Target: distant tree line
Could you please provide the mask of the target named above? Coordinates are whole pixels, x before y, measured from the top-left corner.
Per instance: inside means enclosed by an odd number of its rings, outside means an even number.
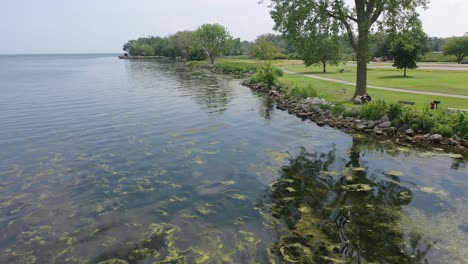
[[[130,40],[123,45],[123,50],[131,56],[158,56],[189,61],[194,60],[204,60],[209,59],[213,64],[217,56],[237,56],[241,55],[252,56],[261,59],[284,59],[297,57],[295,48],[280,35],[272,34],[265,34],[261,35],[254,41],[243,41],[239,38],[235,38],[231,36],[226,28],[218,24],[207,24],[200,26],[196,31],[180,31],[165,37],[155,36],[142,37],[135,40]]]
[[[437,37],[429,37],[421,31],[419,33],[405,34],[405,36],[399,35],[396,36],[389,33],[379,32],[372,35],[373,41],[371,48],[371,53],[373,57],[387,57],[394,58],[395,54],[395,47],[397,46],[402,47],[401,42],[401,38],[405,39],[406,44],[407,43],[411,42],[412,45],[415,45],[421,56],[427,53],[441,53],[446,56],[450,55],[455,56],[457,63],[462,63],[468,54],[468,36],[443,38]]]
[[[247,41],[232,37],[226,28],[218,24],[204,24],[194,31],[180,31],[166,37],[152,36],[131,40],[124,44],[123,50],[132,56],[159,56],[189,61],[209,59],[213,65],[217,56],[249,56],[263,60],[286,59],[302,59],[307,66],[314,65],[320,65],[325,73],[327,65],[335,65],[348,60],[356,60],[356,54],[346,35],[337,31],[317,31],[310,35],[293,35],[263,34],[259,36],[253,41]],[[377,32],[370,34],[369,61],[375,58],[387,58],[396,60],[394,66],[403,70],[417,68],[416,61],[420,61],[424,54],[434,52],[446,55],[454,55],[458,63],[462,62],[468,53],[468,37],[454,37],[450,38],[428,37],[419,26],[408,30],[397,32]]]

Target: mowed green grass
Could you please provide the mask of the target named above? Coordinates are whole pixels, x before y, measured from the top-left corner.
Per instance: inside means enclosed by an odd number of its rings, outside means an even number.
[[[349,106],[353,104],[347,101],[353,96],[355,88],[351,85],[339,84],[291,74],[286,74],[280,78],[280,81],[290,87],[297,85],[304,88],[311,87],[317,91],[319,97],[321,97],[329,101],[336,103],[344,104]],[[389,103],[395,103],[399,101],[409,101],[417,103],[413,107],[421,110],[428,107],[433,100],[439,100],[443,103],[439,107],[446,108],[451,108],[468,109],[468,100],[448,97],[437,97],[426,95],[422,95],[398,92],[387,91],[368,88],[368,92],[372,97],[374,101],[379,99],[384,100]],[[341,94],[342,89],[346,89],[346,94]]]
[[[468,95],[468,71],[447,71],[425,70],[408,70],[408,77],[403,77],[403,71],[395,69],[368,69],[368,84],[373,85],[394,88],[451,94]],[[322,73],[321,68],[313,66],[309,67],[305,67],[305,65],[296,65],[286,67],[287,70],[299,73],[320,75],[324,77],[347,81],[351,82],[355,82],[356,76],[356,67],[352,66],[334,66],[328,67],[328,73]],[[341,73],[338,71],[343,68],[345,72]]]

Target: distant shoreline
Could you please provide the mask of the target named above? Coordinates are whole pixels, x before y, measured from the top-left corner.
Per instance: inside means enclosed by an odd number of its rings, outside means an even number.
[[[119,59],[123,59],[136,60],[142,60],[155,59],[159,59],[164,57],[161,56],[118,56]]]
[[[117,56],[122,53],[30,53],[28,54],[0,54],[0,56],[71,56],[96,55]]]

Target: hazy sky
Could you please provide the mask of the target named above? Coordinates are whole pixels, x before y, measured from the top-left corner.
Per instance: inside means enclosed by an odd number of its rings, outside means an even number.
[[[269,15],[266,4],[259,5],[257,0],[121,0],[3,0],[1,6],[2,14],[0,18],[0,54],[31,53],[84,53],[107,52],[121,52],[121,47],[125,41],[143,36],[154,35],[164,36],[179,30],[195,30],[200,24],[217,22],[227,27],[233,36],[246,40],[253,40],[258,35],[263,33],[272,32],[273,23]],[[468,31],[466,17],[468,13],[468,0],[432,0],[428,11],[421,12],[425,31],[431,36],[440,36],[444,37],[463,34]]]

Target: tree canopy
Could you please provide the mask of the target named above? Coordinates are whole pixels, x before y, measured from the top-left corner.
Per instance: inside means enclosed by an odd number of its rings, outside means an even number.
[[[355,0],[353,4],[346,4],[344,0],[317,0],[301,1],[279,0],[271,0],[271,15],[275,22],[275,29],[286,35],[293,36],[308,36],[313,35],[317,32],[325,33],[336,32],[345,32],[351,45],[356,53],[357,63],[357,78],[355,96],[366,93],[367,87],[367,62],[369,55],[370,34],[373,29],[379,28],[381,29],[386,28],[391,31],[397,31],[407,27],[420,24],[417,11],[417,7],[426,7],[428,0]]]
[[[274,58],[276,54],[280,53],[280,50],[270,39],[260,36],[255,42],[254,46],[253,44],[252,56],[263,60],[270,60]]]
[[[394,60],[393,66],[404,70],[404,76],[407,77],[407,69],[413,69],[417,68],[417,62],[421,53],[421,46],[411,38],[407,36],[401,36],[396,39],[392,45],[392,53]]]
[[[468,55],[468,37],[455,37],[448,39],[446,44],[443,48],[443,51],[445,55],[455,55],[459,64],[462,62],[466,55]]]
[[[228,30],[224,27],[218,24],[205,24],[197,29],[196,34],[199,39],[201,47],[205,51],[211,62],[211,64],[214,64],[215,58],[222,54],[228,48],[232,38],[229,34]]]
[[[307,67],[314,64],[321,65],[324,73],[326,72],[326,68],[327,64],[338,65],[342,60],[342,51],[343,49],[340,40],[338,36],[326,35],[318,35],[298,40],[296,46],[300,56],[304,61]]]

